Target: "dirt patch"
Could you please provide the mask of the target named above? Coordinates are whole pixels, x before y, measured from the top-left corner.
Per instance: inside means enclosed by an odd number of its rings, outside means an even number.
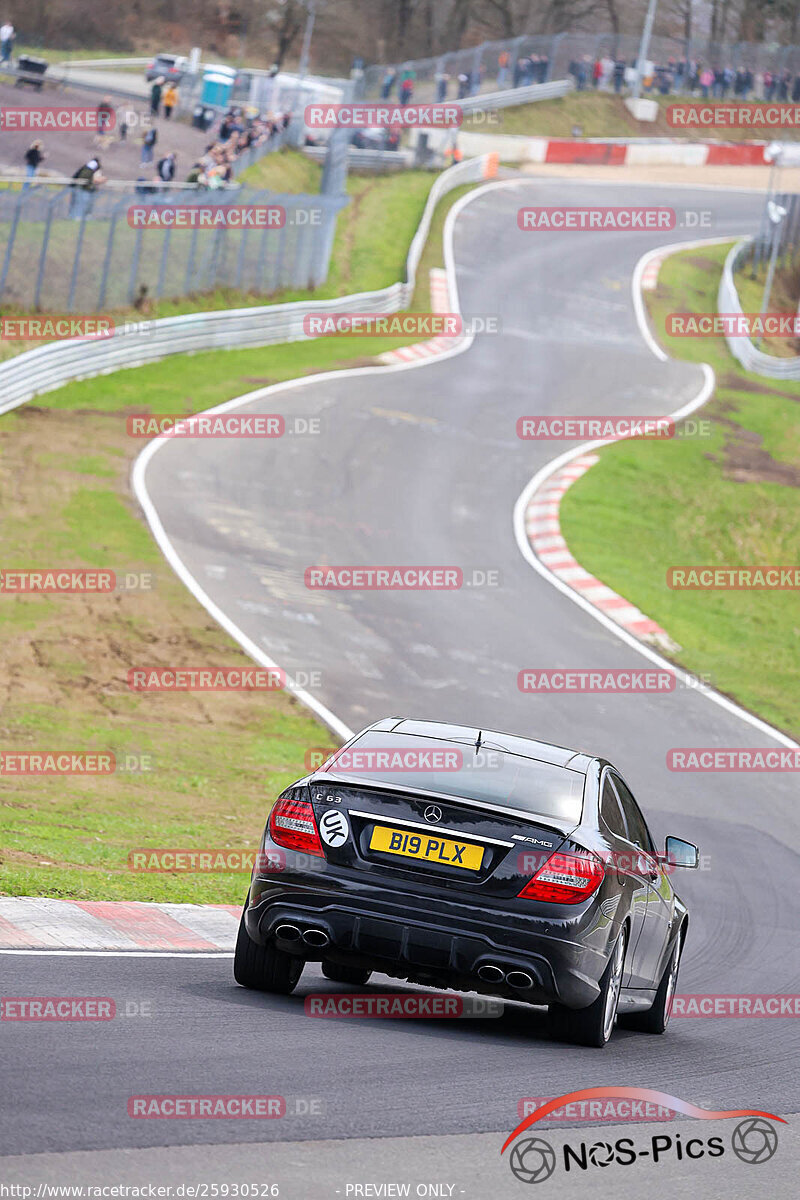
[[[795,402],[800,402],[800,394],[784,391],[767,382],[761,382],[757,380],[748,378],[738,374],[729,373],[718,378],[717,385],[718,389],[725,388],[736,390],[753,394],[770,395],[788,399]]]
[[[723,449],[723,460],[722,467],[725,477],[736,482],[749,483],[776,483],[783,486],[800,487],[800,467],[775,460],[762,446],[762,439],[759,434],[745,429],[727,418],[717,418],[718,423],[726,428],[726,439]]]
[[[686,264],[699,269],[707,273],[712,274],[719,271],[719,263],[705,256],[698,255],[685,258],[684,260]]]

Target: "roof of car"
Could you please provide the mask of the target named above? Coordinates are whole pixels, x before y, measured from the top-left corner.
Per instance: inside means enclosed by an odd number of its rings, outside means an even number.
[[[482,746],[488,749],[497,749],[520,756],[585,773],[595,757],[578,751],[534,739],[476,727],[396,716],[379,720],[360,732],[357,736],[370,732],[397,734],[460,743],[476,743],[479,732]]]

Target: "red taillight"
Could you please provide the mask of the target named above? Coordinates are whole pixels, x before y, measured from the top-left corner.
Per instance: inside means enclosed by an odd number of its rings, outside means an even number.
[[[324,857],[311,802],[287,799],[279,799],[273,807],[269,820],[269,831],[272,838],[278,845],[321,857]]]
[[[555,853],[548,859],[519,893],[520,897],[546,902],[562,904],[574,904],[584,901],[596,891],[604,878],[604,866],[602,860],[594,854]]]

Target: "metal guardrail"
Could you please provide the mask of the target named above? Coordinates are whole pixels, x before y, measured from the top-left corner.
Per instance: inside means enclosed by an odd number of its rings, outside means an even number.
[[[348,147],[347,160],[348,167],[356,169],[365,169],[377,171],[408,168],[414,165],[414,153],[408,150],[400,150],[394,151]],[[327,146],[303,146],[303,153],[308,157],[319,162],[323,162],[327,154]]]
[[[537,83],[512,89],[478,94],[453,102],[460,105],[465,115],[475,111],[496,110],[542,100],[561,98],[575,89],[575,83],[570,77],[545,83]]]
[[[43,91],[67,89],[73,88],[80,91],[87,91],[121,97],[125,99],[144,102],[144,97],[140,92],[128,89],[116,83],[105,82],[101,83],[73,80],[65,75],[53,74],[49,69],[43,74],[20,70],[16,67],[4,64],[0,68],[0,77],[7,75],[17,83],[30,84]]]
[[[100,59],[65,59],[52,63],[52,69],[70,69],[97,68],[101,69],[109,67],[122,70],[128,67],[136,67],[147,66],[154,61],[155,54],[148,57],[127,57]]]
[[[749,338],[726,336],[727,345],[732,355],[744,369],[771,378],[789,380],[800,380],[800,357],[780,358],[759,350]],[[743,261],[754,239],[747,237],[738,242],[727,256],[724,264],[717,299],[717,312],[742,314],[743,311],[733,275]]]
[[[146,327],[99,340],[68,340],[39,346],[0,364],[0,413],[8,412],[36,396],[73,381],[108,374],[119,369],[144,365],[174,354],[219,349],[235,349],[308,339],[303,330],[303,316],[316,311],[390,313],[407,308],[413,295],[417,271],[437,202],[449,191],[464,184],[481,180],[497,172],[497,156],[489,155],[462,162],[439,175],[433,185],[406,260],[406,278],[383,289],[322,301],[313,300],[215,312],[202,312],[141,323]]]

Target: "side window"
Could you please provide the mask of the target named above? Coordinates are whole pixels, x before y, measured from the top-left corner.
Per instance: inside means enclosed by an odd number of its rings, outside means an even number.
[[[616,836],[627,839],[627,832],[617,796],[608,774],[606,774],[604,782],[601,800],[601,816],[608,829]]]
[[[650,854],[656,853],[646,824],[639,808],[631,792],[618,776],[614,776],[614,784],[619,796],[628,831],[629,840]]]

